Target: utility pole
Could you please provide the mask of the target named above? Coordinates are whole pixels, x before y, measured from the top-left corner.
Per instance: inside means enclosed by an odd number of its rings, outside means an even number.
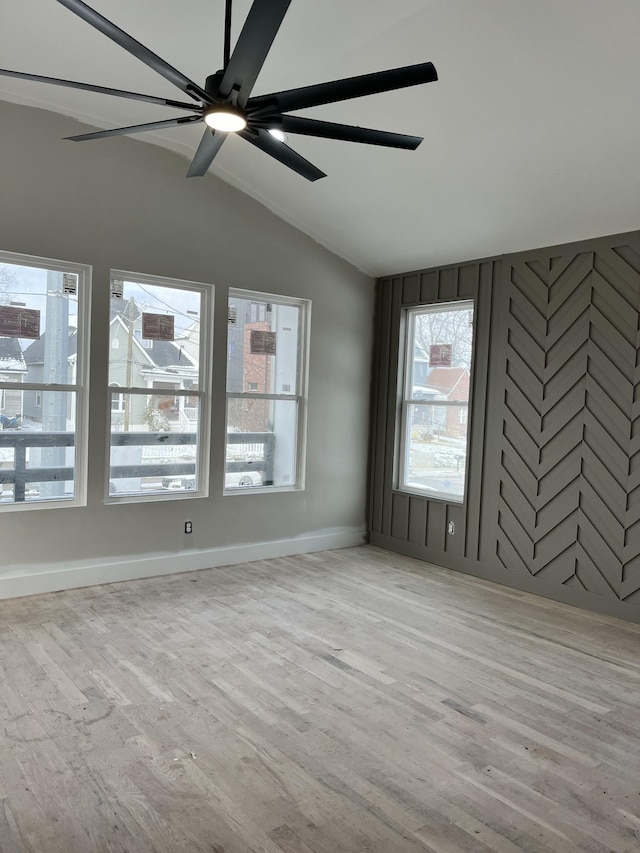
[[[134,319],[134,300],[132,296],[128,301],[127,312],[128,328],[126,366],[126,373],[125,384],[126,388],[131,388],[132,372],[132,366]],[[129,432],[131,395],[125,393],[124,430],[125,433]]]
[[[49,386],[68,384],[69,326],[69,301],[63,290],[63,272],[47,271],[46,326],[44,337],[44,380]],[[42,393],[42,432],[67,432],[67,410],[69,403],[69,393],[51,390]],[[50,446],[42,449],[41,464],[45,467],[64,467],[68,448]],[[65,481],[53,481],[41,484],[41,497],[65,496]]]

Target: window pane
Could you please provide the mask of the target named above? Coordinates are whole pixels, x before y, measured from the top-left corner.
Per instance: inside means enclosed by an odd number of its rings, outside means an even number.
[[[442,497],[457,501],[463,500],[467,449],[467,406],[407,405],[407,429],[405,439],[404,479],[401,485],[411,489],[422,491],[435,497]]]
[[[0,481],[2,485],[2,503],[54,500],[71,500],[76,498],[76,458],[75,437],[76,393],[46,390],[41,393],[41,417],[39,421],[31,420],[26,424],[10,426],[6,423],[0,434]],[[26,397],[34,392],[22,392]]]
[[[159,395],[129,394],[113,391],[111,395],[111,433],[109,495],[116,496],[180,493],[198,491],[199,415],[199,398],[186,395],[165,394]]]
[[[409,361],[407,397],[420,400],[441,399],[460,401],[468,401],[473,337],[473,304],[468,302],[431,306],[411,312],[409,330],[413,345],[408,354]]]
[[[403,453],[399,461],[399,488],[420,492],[426,496],[456,502],[464,501],[472,357],[473,351],[473,325],[474,303],[468,300],[422,306],[406,311],[405,367],[401,430]]]
[[[225,487],[230,489],[251,486],[268,486],[281,487],[295,484],[297,477],[296,465],[297,453],[298,401],[232,398],[228,401],[227,422],[227,441]]]
[[[78,274],[2,262],[0,258],[0,382],[26,382],[48,384],[76,384],[78,314]],[[28,419],[31,415],[31,411],[18,411]]]
[[[253,297],[248,299],[231,296],[229,302],[227,391],[231,393],[288,394],[294,395],[298,393],[298,342],[301,310],[299,306],[257,300]]]
[[[88,300],[88,270],[78,265],[0,254],[0,504],[7,509],[10,505],[51,501],[79,501],[83,499],[84,483],[78,480],[78,459],[84,458],[83,450],[76,447],[76,411],[83,394],[60,389],[69,385],[80,393],[83,380],[83,322]]]
[[[202,309],[202,296],[200,291],[184,287],[128,281],[113,281],[112,290],[122,289],[122,296],[111,300],[109,363],[109,383],[131,388],[161,387],[152,383],[170,376],[175,388],[186,389],[199,389],[200,335],[200,320]]]

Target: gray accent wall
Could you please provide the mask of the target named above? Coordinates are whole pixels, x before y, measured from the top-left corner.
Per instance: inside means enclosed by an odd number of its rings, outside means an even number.
[[[385,278],[379,281],[371,474],[370,529],[373,544],[540,595],[640,623],[640,232],[620,235]],[[402,493],[393,488],[399,402],[399,353],[404,307],[471,296],[476,300],[475,359],[473,372],[466,501],[461,505]],[[447,521],[455,521],[455,535],[447,535]]]
[[[93,267],[91,340],[89,485],[87,507],[0,512],[0,595],[6,578],[64,571],[66,566],[108,566],[98,575],[101,581],[117,575],[114,563],[158,556],[174,571],[193,565],[198,553],[221,552],[220,561],[237,562],[237,546],[257,545],[251,554],[258,559],[262,543],[288,542],[289,553],[305,549],[307,540],[332,542],[344,532],[364,542],[366,521],[370,373],[376,282],[213,174],[187,181],[188,159],[138,139],[119,138],[76,144],[62,139],[85,128],[73,119],[0,101],[0,248],[7,251],[89,264]],[[112,505],[104,504],[108,412],[107,373],[109,346],[109,268],[215,284],[210,497]],[[223,496],[225,429],[225,388],[228,288],[233,287],[312,300],[311,319],[305,491]],[[288,173],[282,179],[299,181],[299,189],[313,205],[313,185]],[[51,579],[28,589],[60,588]],[[184,519],[193,521],[193,534],[184,536]],[[261,158],[263,153],[246,146],[245,156]],[[92,580],[90,570],[83,575],[85,584]]]

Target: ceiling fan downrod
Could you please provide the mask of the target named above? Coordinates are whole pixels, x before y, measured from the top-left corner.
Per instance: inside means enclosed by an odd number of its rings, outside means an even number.
[[[224,43],[223,66],[225,69],[229,62],[231,53],[231,26],[232,4],[232,0],[226,0],[225,11]]]

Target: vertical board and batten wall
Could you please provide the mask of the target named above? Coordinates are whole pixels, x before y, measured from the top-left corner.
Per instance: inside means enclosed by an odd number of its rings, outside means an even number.
[[[640,623],[640,232],[626,234],[391,277],[379,281],[370,518],[372,544],[576,605]],[[403,309],[412,305],[473,297],[477,301],[466,499],[463,505],[401,493],[394,488],[394,456],[399,438],[397,428],[400,399],[400,357]],[[455,535],[447,535],[447,521],[455,521]]]

